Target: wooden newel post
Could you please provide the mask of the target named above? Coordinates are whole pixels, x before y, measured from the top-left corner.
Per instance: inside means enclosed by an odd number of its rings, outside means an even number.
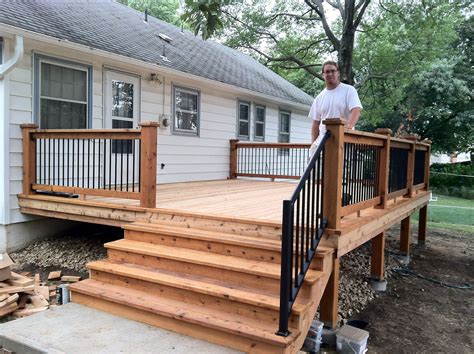
[[[138,124],[141,128],[141,138],[140,142],[141,146],[140,167],[141,168],[140,175],[140,206],[150,208],[156,208],[157,159],[157,129],[159,126],[159,122],[142,122]]]
[[[324,170],[324,190],[323,213],[323,217],[328,219],[327,229],[340,229],[342,201],[342,186],[344,143],[344,127],[347,121],[339,119],[327,119],[323,121],[327,129],[331,134],[325,145]]]
[[[410,135],[402,137],[404,138],[404,139],[412,141],[410,147],[409,153],[408,155],[407,178],[407,189],[408,191],[406,196],[410,198],[413,196],[414,177],[415,163],[415,156],[416,146],[417,136],[415,135]]]
[[[237,177],[237,143],[240,141],[237,139],[231,139],[230,142],[230,154],[229,175],[229,179],[236,179]]]
[[[425,159],[424,177],[425,179],[424,184],[425,182],[425,190],[429,190],[430,169],[430,165],[431,147],[431,140],[425,140],[422,142],[424,142],[430,145],[429,146],[426,152]]]
[[[36,140],[33,139],[32,133],[37,129],[38,129],[38,125],[30,123],[25,123],[20,125],[22,130],[23,146],[22,145],[23,153],[23,193],[27,195],[33,193],[32,186],[33,183],[36,183]]]
[[[378,207],[385,209],[387,205],[387,196],[389,193],[389,179],[390,157],[390,139],[392,132],[392,130],[388,128],[379,128],[375,130],[376,134],[386,135],[387,137],[381,150],[380,156],[379,175],[379,180],[378,191],[381,198],[381,203]]]

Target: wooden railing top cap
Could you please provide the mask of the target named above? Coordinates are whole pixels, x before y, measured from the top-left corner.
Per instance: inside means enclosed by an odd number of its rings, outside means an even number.
[[[392,134],[392,130],[389,128],[377,128],[375,131],[376,134],[378,134],[391,135]]]
[[[143,121],[145,122],[141,122],[137,125],[142,126],[146,126],[159,127],[160,125],[160,123],[155,121]]]
[[[37,129],[39,126],[37,124],[33,123],[23,123],[19,125],[21,126],[19,127],[24,128],[30,128]]]
[[[324,120],[323,119],[323,124],[328,125],[346,125],[347,123],[347,121],[341,118],[328,118]]]

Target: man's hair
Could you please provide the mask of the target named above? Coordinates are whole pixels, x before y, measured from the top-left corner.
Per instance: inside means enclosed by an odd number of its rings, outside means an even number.
[[[327,65],[331,65],[335,66],[338,71],[339,69],[338,65],[335,61],[331,60],[327,60],[329,61],[325,61],[322,66],[322,72],[324,73],[325,66]]]

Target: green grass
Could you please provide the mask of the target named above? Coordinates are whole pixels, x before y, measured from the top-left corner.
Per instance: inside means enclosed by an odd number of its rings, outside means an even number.
[[[474,200],[463,199],[449,196],[438,195],[435,192],[434,197],[438,197],[437,201],[430,202],[428,208],[428,222],[434,227],[447,228],[470,232],[474,232]],[[414,213],[413,218],[414,220],[418,220],[418,213]]]

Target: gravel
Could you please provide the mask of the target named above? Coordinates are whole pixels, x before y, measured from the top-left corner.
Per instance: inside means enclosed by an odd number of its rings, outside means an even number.
[[[87,270],[85,266],[88,262],[106,257],[106,251],[103,244],[123,237],[122,229],[116,228],[85,224],[85,225],[73,230],[68,233],[36,242],[17,252],[10,254],[16,263],[13,269],[20,271],[40,272],[45,275],[52,270],[63,270],[63,274],[78,275],[87,278]],[[367,306],[378,294],[371,287],[368,281],[370,274],[370,244],[368,243],[345,255],[341,259],[339,310],[339,323],[343,324],[347,319],[352,318]],[[396,257],[399,235],[399,227],[394,227],[387,232],[385,262],[385,275],[388,280],[393,273],[393,269],[401,267]]]

